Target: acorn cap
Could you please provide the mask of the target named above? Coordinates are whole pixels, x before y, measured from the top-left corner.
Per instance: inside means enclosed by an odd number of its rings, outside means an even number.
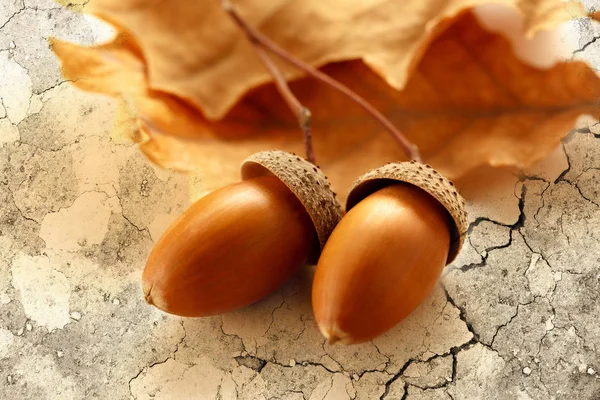
[[[347,212],[360,201],[376,191],[392,184],[396,181],[408,183],[418,187],[433,196],[449,213],[454,223],[451,232],[451,241],[447,264],[451,263],[455,259],[462,247],[468,226],[464,200],[455,188],[453,183],[435,170],[431,166],[411,161],[412,162],[391,163],[368,172],[357,179],[353,184],[348,197],[346,208]]]
[[[318,167],[306,160],[293,154],[282,151],[264,151],[252,155],[245,159],[241,167],[242,179],[244,180],[266,175],[274,175],[291,190],[303,205],[311,218],[317,233],[320,245],[320,249],[311,261],[315,262],[331,233],[341,218],[341,207],[326,177]]]

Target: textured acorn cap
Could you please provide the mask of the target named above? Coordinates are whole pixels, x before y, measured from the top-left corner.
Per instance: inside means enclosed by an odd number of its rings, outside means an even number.
[[[303,205],[311,218],[317,233],[321,250],[335,227],[341,219],[341,207],[326,177],[319,168],[301,157],[282,151],[264,151],[252,155],[242,162],[241,173],[244,180],[266,175],[273,175],[277,177],[293,192]],[[320,251],[314,257],[310,262],[316,262]]]
[[[464,200],[455,188],[453,183],[435,170],[430,166],[411,161],[412,162],[391,163],[368,172],[360,177],[354,182],[349,194],[346,207],[347,212],[363,199],[376,191],[396,182],[403,182],[411,184],[420,188],[428,193],[441,203],[450,215],[454,223],[451,233],[451,244],[447,260],[447,264],[451,263],[461,250],[468,227]]]

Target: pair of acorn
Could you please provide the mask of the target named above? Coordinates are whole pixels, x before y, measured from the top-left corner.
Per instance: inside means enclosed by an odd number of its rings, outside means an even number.
[[[413,161],[389,164],[364,175],[355,182],[348,197],[345,214],[342,219],[341,208],[324,174],[311,163],[292,154],[280,151],[268,151],[251,155],[241,166],[242,181],[215,191],[197,201],[170,226],[153,248],[143,273],[143,291],[147,302],[168,313],[191,317],[209,316],[228,312],[258,301],[278,288],[306,263],[317,263],[312,292],[313,309],[317,324],[329,342],[358,343],[370,340],[391,328],[413,311],[433,289],[445,265],[453,260],[460,250],[466,228],[464,201],[451,182],[428,166]]]

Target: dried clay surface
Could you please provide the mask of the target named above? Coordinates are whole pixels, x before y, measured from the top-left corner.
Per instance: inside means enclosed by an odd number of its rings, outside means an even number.
[[[165,315],[142,301],[141,272],[150,249],[165,228],[188,205],[187,178],[154,168],[134,146],[111,141],[114,106],[105,98],[80,92],[61,80],[58,64],[47,47],[48,35],[82,43],[93,43],[106,34],[103,27],[48,0],[2,0],[0,10],[0,399],[290,399],[294,400],[373,399],[600,399],[600,188],[600,128],[592,123],[571,133],[550,160],[514,180],[504,189],[495,188],[484,202],[470,202],[469,236],[460,255],[446,270],[440,285],[407,320],[374,341],[356,347],[328,346],[316,327],[310,304],[311,271],[307,269],[273,295],[239,312],[203,319],[185,319]],[[594,25],[577,26],[581,47],[574,55],[600,66],[600,33]]]

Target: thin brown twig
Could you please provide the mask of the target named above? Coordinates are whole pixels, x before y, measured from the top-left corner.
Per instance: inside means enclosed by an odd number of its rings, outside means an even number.
[[[261,59],[264,65],[273,77],[276,87],[296,117],[303,132],[306,156],[307,160],[315,165],[316,163],[314,152],[312,144],[311,127],[311,113],[309,109],[301,104],[290,89],[286,80],[282,73],[260,44],[254,41],[253,38],[249,37],[255,48],[256,53]]]
[[[355,102],[376,119],[395,138],[402,148],[408,158],[422,162],[418,147],[407,139],[388,119],[365,99],[348,87],[301,60],[292,55],[247,23],[237,12],[228,0],[222,0],[222,7],[232,18],[250,39],[254,43],[258,44],[287,62],[311,76],[337,90]]]
[[[260,42],[247,31],[242,29],[253,46],[256,53],[259,57],[266,68],[273,78],[277,89],[297,119],[303,133],[306,157],[309,162],[316,164],[312,142],[311,127],[311,119],[312,115],[310,111],[307,107],[303,106],[291,90],[282,72],[274,62]],[[222,8],[227,11],[232,10],[232,4],[227,0],[221,0]]]

